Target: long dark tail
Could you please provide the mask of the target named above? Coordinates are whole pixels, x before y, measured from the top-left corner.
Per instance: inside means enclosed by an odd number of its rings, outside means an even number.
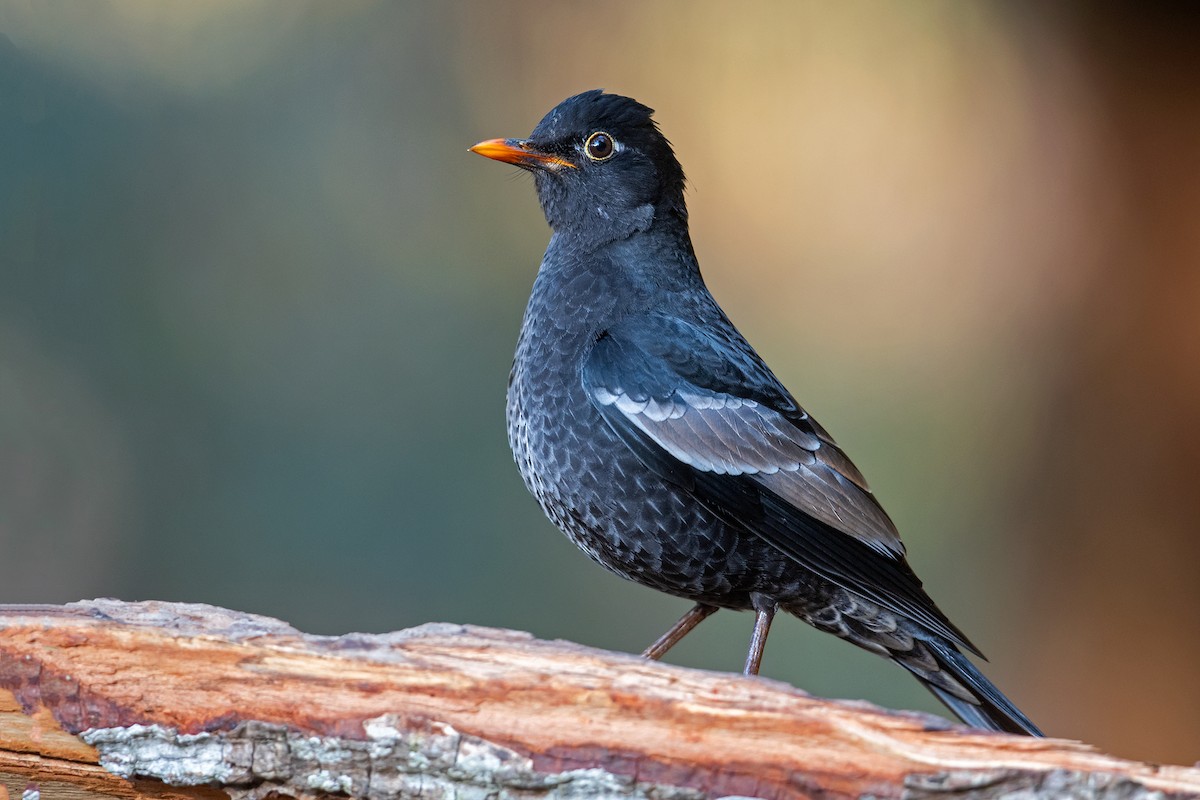
[[[784,608],[819,629],[826,631],[879,655],[889,658],[910,672],[958,717],[968,725],[982,729],[1038,736],[1043,735],[1037,726],[1022,712],[962,654],[954,642],[940,633],[841,588],[828,584],[818,584],[804,604],[792,604]]]
[[[893,658],[912,673],[957,716],[965,723],[976,728],[1037,736],[1044,735],[1036,725],[1022,712],[952,644],[934,639],[921,641],[940,669],[930,671],[927,664],[922,664],[909,658]]]

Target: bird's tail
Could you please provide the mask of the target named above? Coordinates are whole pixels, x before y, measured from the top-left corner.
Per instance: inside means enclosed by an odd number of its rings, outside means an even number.
[[[784,608],[817,628],[833,634],[869,651],[888,658],[908,670],[958,717],[968,725],[982,729],[1038,736],[1043,735],[1036,725],[978,670],[948,637],[841,588],[823,584],[805,602],[788,605]]]
[[[943,703],[966,724],[976,728],[1037,736],[1043,735],[1039,728],[1022,712],[952,644],[938,639],[922,639],[920,643],[937,666],[932,670],[929,658],[916,657],[921,647],[902,655],[893,653],[893,659],[912,673]]]

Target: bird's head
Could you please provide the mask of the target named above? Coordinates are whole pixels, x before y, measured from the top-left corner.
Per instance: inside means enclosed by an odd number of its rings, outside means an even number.
[[[516,165],[534,174],[538,196],[549,225],[556,231],[576,234],[593,241],[609,241],[624,238],[670,216],[686,225],[687,212],[683,197],[685,177],[668,141],[652,118],[653,110],[627,97],[591,90],[566,99],[545,116],[527,139],[493,139],[478,143],[470,150],[486,157]]]

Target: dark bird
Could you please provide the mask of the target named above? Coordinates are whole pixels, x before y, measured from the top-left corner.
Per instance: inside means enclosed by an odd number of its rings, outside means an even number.
[[[542,208],[553,233],[536,278],[521,329],[507,394],[508,436],[522,479],[550,519],[593,560],[625,578],[696,603],[644,656],[657,659],[718,608],[757,612],[744,672],[757,674],[772,617],[779,609],[905,667],[965,723],[980,728],[1039,735],[1039,729],[962,654],[980,652],[934,604],[909,566],[897,531],[857,469],[826,431],[799,405],[718,306],[701,277],[689,233],[682,168],[647,107],[629,98],[594,90],[566,99],[543,118],[529,138],[480,141],[471,151],[532,172]]]

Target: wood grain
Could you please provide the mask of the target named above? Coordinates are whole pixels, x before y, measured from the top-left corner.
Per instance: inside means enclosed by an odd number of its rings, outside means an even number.
[[[1018,789],[1051,798],[1064,787],[1090,787],[1082,797],[1200,796],[1200,770],[1161,767],[1108,757],[1080,743],[968,731],[931,716],[886,711],[864,703],[824,701],[773,681],[680,668],[509,631],[437,623],[391,634],[324,637],[303,634],[278,621],[207,606],[98,600],[64,606],[0,606],[0,784],[18,798],[24,782],[61,782],[82,792],[70,797],[157,798],[315,796],[337,792],[356,797],[460,796],[559,797],[594,795],[694,799],[735,795],[769,798],[844,797],[1001,797]]]

